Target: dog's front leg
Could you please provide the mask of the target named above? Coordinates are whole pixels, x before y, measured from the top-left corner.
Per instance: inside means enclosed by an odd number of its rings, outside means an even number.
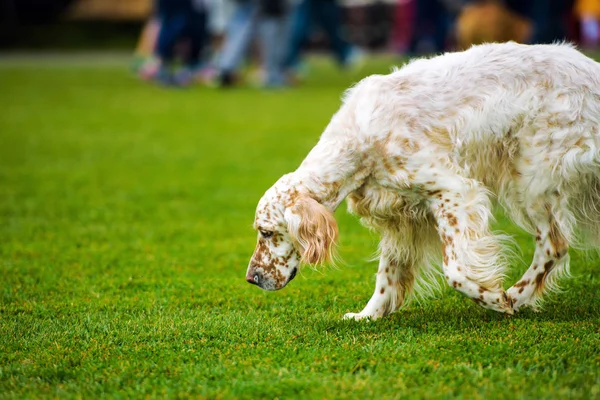
[[[373,295],[363,310],[359,313],[349,313],[345,314],[344,319],[351,319],[360,320],[365,318],[376,319],[387,315],[395,311],[401,306],[409,292],[413,286],[415,278],[414,263],[410,260],[400,260],[398,256],[399,252],[394,252],[393,247],[398,243],[393,237],[384,237],[381,246],[381,255],[376,280],[376,285]]]
[[[511,314],[513,311],[508,298],[502,287],[502,272],[504,268],[504,261],[501,256],[501,239],[489,231],[489,220],[491,216],[490,203],[485,189],[476,181],[458,176],[449,171],[436,170],[442,177],[424,184],[433,212],[438,224],[438,230],[443,247],[443,268],[445,277],[448,284],[471,299],[484,308]]]

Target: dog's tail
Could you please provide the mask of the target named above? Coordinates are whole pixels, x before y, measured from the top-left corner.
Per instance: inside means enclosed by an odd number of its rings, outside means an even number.
[[[566,231],[570,231],[572,236],[569,241],[572,246],[576,248],[585,249],[593,248],[600,249],[600,170],[598,174],[593,173],[589,173],[582,176],[574,183],[568,202],[567,207],[570,215],[562,220],[569,225]]]
[[[600,248],[600,134],[591,136],[575,131],[574,139],[579,138],[575,143],[571,143],[568,150],[562,156],[552,171],[555,178],[559,178],[560,184],[556,194],[562,199],[557,210],[552,210],[557,218],[562,232],[571,246],[580,249]],[[600,133],[600,126],[596,129]]]

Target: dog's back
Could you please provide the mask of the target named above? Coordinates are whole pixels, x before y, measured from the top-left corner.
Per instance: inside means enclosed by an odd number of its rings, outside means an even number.
[[[465,52],[449,53],[429,59],[416,60],[386,76],[373,76],[364,80],[347,96],[346,105],[355,117],[363,141],[374,144],[390,133],[399,141],[413,140],[417,147],[438,157],[446,157],[469,177],[483,183],[498,196],[516,222],[531,231],[521,199],[538,197],[547,192],[562,190],[569,194],[569,203],[581,205],[581,198],[588,202],[583,213],[594,214],[588,188],[600,187],[595,178],[600,175],[600,65],[567,44],[529,46],[514,43],[477,45]],[[402,156],[403,150],[399,147],[386,153],[384,157]],[[574,210],[570,220],[584,220],[582,212]]]
[[[600,148],[598,126],[600,119],[600,65],[567,44],[529,46],[512,43],[479,45],[464,52],[450,53],[428,59],[416,60],[388,75],[378,75],[367,78],[350,91],[341,112],[346,108],[355,116],[361,136],[367,137],[387,134],[389,126],[397,127],[395,133],[422,136],[426,139],[436,134],[443,136],[439,141],[457,150],[472,142],[484,142],[509,136],[539,140],[545,138],[564,145],[564,141],[574,137],[589,141],[588,146]]]

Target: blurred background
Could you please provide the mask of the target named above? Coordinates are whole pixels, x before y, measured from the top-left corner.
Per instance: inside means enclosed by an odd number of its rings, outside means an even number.
[[[339,320],[344,313],[360,309],[372,293],[378,235],[367,230],[341,206],[335,215],[340,227],[340,268],[303,270],[287,289],[267,294],[243,279],[258,238],[252,227],[257,201],[278,178],[298,167],[340,105],[341,93],[368,74],[388,72],[409,57],[469,47],[472,43],[512,40],[533,44],[568,39],[592,54],[599,44],[600,0],[509,0],[503,1],[401,0],[0,0],[0,398],[277,398],[353,398],[408,397],[517,398],[598,399],[600,288],[597,257],[572,253],[573,276],[562,294],[539,314],[526,312],[510,320],[486,313],[447,286],[445,298],[420,303],[376,324],[348,324]],[[499,214],[494,228],[515,236],[524,261],[533,258],[532,238]],[[514,282],[528,266],[516,259],[509,279]]]
[[[559,40],[573,41],[586,49],[596,49],[600,44],[600,0],[282,0],[0,0],[0,51],[75,50],[109,50],[133,53],[132,69],[143,79],[167,85],[182,86],[198,83],[220,86],[231,86],[244,81],[246,74],[240,72],[246,65],[255,65],[250,80],[261,87],[277,87],[299,84],[307,73],[302,57],[307,51],[328,54],[342,69],[358,65],[370,54],[383,52],[409,56],[467,48],[472,44],[513,40],[525,43],[548,43]]]

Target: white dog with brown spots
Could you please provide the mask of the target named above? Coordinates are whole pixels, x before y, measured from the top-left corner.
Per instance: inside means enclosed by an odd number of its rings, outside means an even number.
[[[341,109],[335,114],[316,145],[296,171],[283,176],[259,201],[254,224],[259,233],[258,244],[247,271],[247,281],[268,290],[282,289],[296,274],[300,263],[321,264],[329,261],[339,232],[332,212],[347,198],[349,211],[359,216],[364,224],[381,234],[379,267],[373,296],[361,312],[346,314],[346,318],[379,318],[397,310],[411,294],[428,288],[427,279],[440,259],[446,282],[485,308],[510,314],[524,306],[538,307],[544,292],[554,289],[558,278],[568,273],[568,246],[596,245],[600,234],[600,65],[566,44],[532,46],[507,43],[479,45],[466,51],[417,60],[388,75],[375,75],[364,79],[346,93]],[[507,260],[503,255],[505,237],[490,232],[492,197],[498,201],[512,220],[535,237],[536,246],[532,264],[521,279],[505,292],[502,283]]]

